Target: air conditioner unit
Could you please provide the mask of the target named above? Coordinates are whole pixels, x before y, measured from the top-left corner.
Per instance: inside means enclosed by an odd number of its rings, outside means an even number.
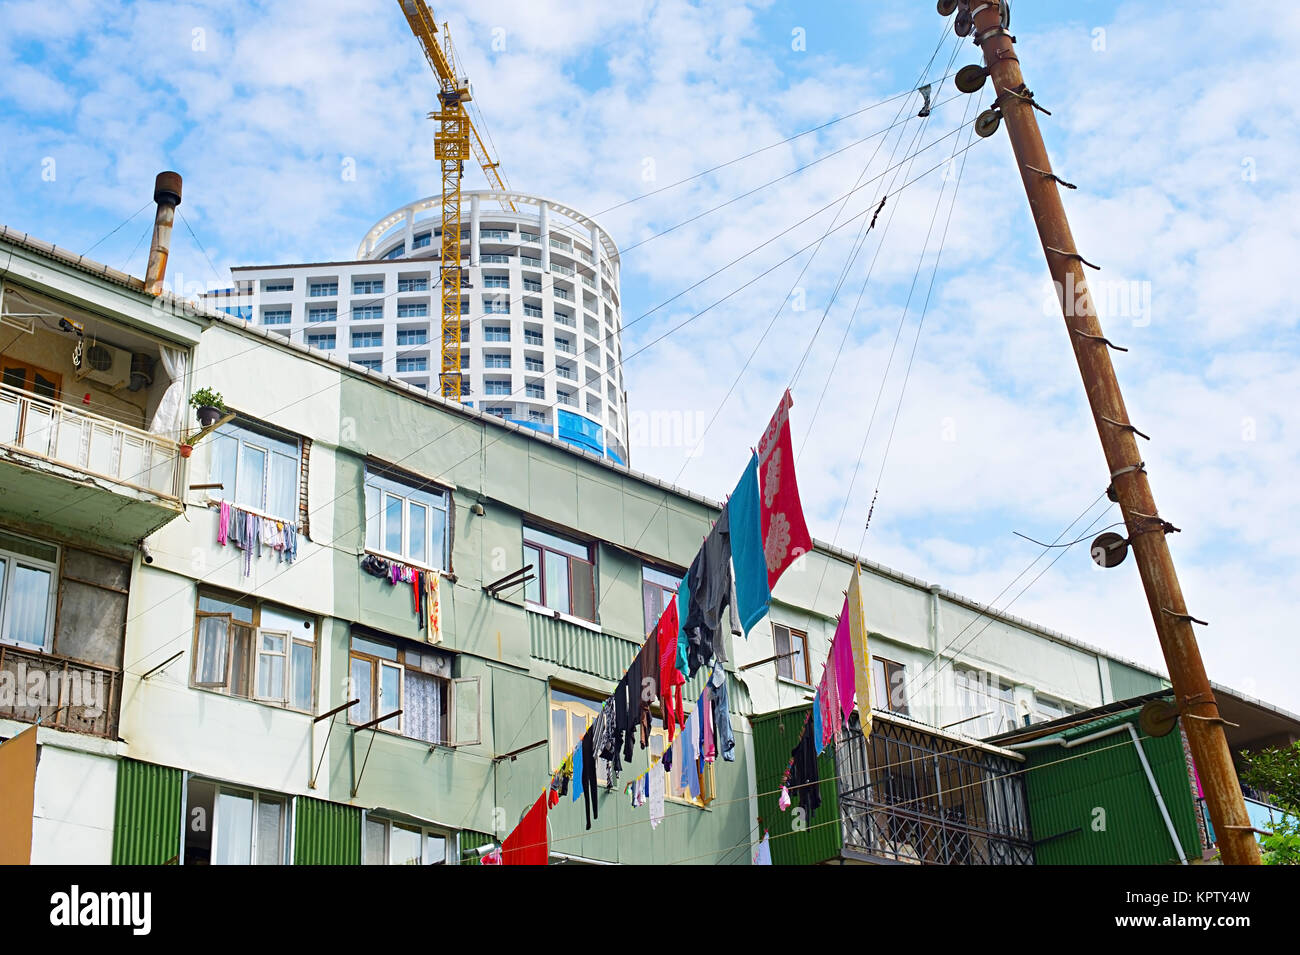
[[[77,380],[88,380],[103,384],[111,388],[123,387],[129,384],[131,378],[132,352],[98,342],[90,342],[85,344],[80,366],[75,376]]]

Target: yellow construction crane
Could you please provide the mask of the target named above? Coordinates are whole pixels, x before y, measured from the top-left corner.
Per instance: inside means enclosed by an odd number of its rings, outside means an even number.
[[[472,97],[468,78],[458,72],[448,26],[444,21],[440,42],[438,26],[425,0],[397,0],[439,83],[438,97],[441,108],[427,115],[441,124],[435,136],[435,157],[440,166],[442,185],[440,265],[441,315],[441,357],[440,386],[442,397],[460,402],[462,397],[461,352],[461,184],[464,162],[473,156],[480,164],[489,183],[505,193],[507,186],[500,172],[500,163],[491,157],[466,108]],[[505,204],[514,212],[514,204],[507,199]]]

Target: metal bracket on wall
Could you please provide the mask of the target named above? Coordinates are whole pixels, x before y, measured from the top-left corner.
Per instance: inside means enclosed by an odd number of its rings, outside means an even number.
[[[146,681],[153,675],[158,672],[183,655],[183,650],[176,653],[163,662],[149,670],[141,676],[141,681]]]
[[[314,750],[314,739],[315,727],[320,721],[328,719],[358,703],[360,698],[355,698],[313,718],[311,731],[313,747]],[[321,765],[325,754],[328,750],[328,743],[334,723],[332,719],[323,746],[321,758],[316,764],[309,778],[309,788],[314,789]]]
[[[353,754],[352,764],[354,773],[351,797],[355,799],[373,744],[374,736],[380,724],[401,715],[404,710],[400,708],[387,714],[377,717],[369,722],[353,728],[352,732]],[[359,773],[355,768],[355,739],[357,733],[367,729],[371,730],[371,736]]]

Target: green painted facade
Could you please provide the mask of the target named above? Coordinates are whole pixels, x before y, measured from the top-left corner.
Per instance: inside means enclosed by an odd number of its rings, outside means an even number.
[[[1130,736],[1126,730],[1068,749],[1056,746],[1026,750],[1026,791],[1035,842],[1035,857],[1038,864],[1103,865],[1142,865],[1176,863],[1177,854]],[[1158,738],[1145,736],[1138,727],[1138,735],[1187,859],[1195,861],[1201,857],[1200,842],[1180,731]],[[1132,709],[1067,730],[1050,738],[1068,740],[1079,739],[1130,721],[1137,729],[1138,709]]]
[[[362,812],[356,808],[300,796],[295,802],[294,839],[294,865],[358,865],[361,860],[361,838]]]

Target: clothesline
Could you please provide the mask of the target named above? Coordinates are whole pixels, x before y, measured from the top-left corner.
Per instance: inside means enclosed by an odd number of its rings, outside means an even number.
[[[244,552],[243,573],[245,577],[250,576],[252,559],[255,551],[260,559],[262,547],[270,547],[276,554],[278,562],[292,563],[297,556],[298,542],[298,532],[296,523],[269,518],[235,506],[223,500],[219,504],[217,543],[223,546],[231,544]]]
[[[682,788],[700,797],[699,766],[716,761],[721,738],[723,760],[734,761],[734,735],[731,730],[723,662],[727,662],[722,614],[728,613],[731,633],[743,637],[768,612],[773,586],[789,565],[813,548],[799,498],[789,426],[790,393],[787,389],[741,476],[677,590],[631,664],[580,741],[552,774],[550,785],[507,840],[523,826],[537,827],[536,813],[541,815],[544,834],[546,813],[572,785],[572,801],[583,795],[588,830],[599,813],[597,759],[604,763],[606,791],[614,789],[623,762],[631,760],[637,733],[644,752],[650,739],[650,702],[659,700],[670,748],[632,783],[634,806],[650,801],[652,829],[662,822],[667,775],[677,763]],[[713,670],[689,717],[682,700],[681,687],[705,665]],[[503,864],[526,864],[516,852],[512,863],[503,851]],[[532,855],[531,861],[545,863],[545,855]]]

